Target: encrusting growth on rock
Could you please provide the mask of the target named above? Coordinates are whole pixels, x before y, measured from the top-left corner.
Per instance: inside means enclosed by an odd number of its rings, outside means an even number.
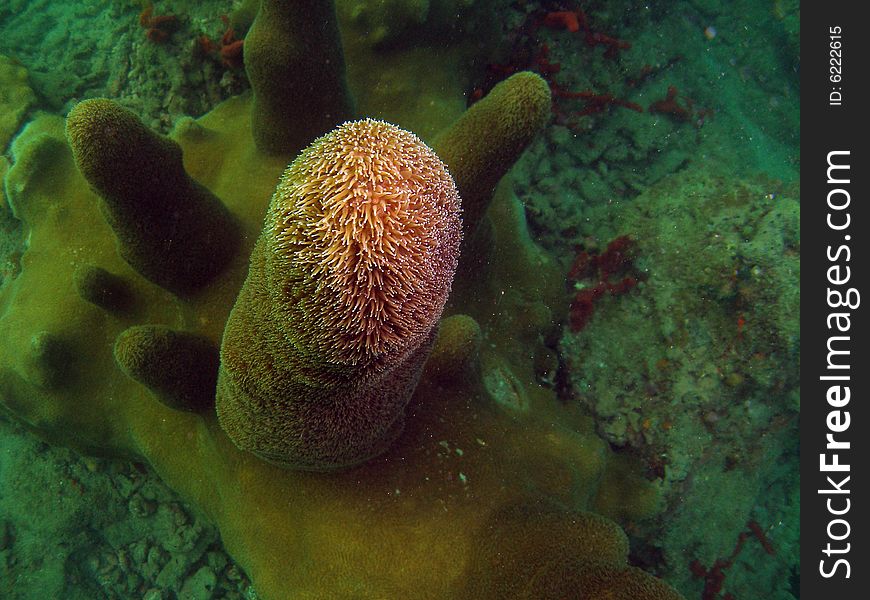
[[[461,231],[459,198],[453,181],[438,157],[414,135],[382,121],[364,120],[345,124],[314,142],[287,168],[269,206],[262,233],[254,249],[247,278],[228,321],[223,338],[217,407],[222,427],[239,447],[285,467],[325,470],[354,465],[384,451],[400,429],[403,412],[429,350],[456,268]]]
[[[102,212],[117,237],[119,253],[125,261],[145,278],[177,294],[190,295],[211,281],[228,263],[236,251],[239,236],[236,223],[219,199],[189,176],[183,166],[181,149],[176,142],[152,131],[132,112],[105,98],[81,101],[67,117],[66,133],[78,168],[102,200]]]

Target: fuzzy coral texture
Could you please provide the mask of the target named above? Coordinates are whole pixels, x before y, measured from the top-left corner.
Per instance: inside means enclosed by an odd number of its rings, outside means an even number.
[[[265,228],[254,251],[249,274],[225,331],[217,406],[222,425],[236,444],[284,467],[323,470],[355,464],[383,451],[401,429],[402,412],[414,387],[448,295],[458,259],[461,228],[457,188],[438,157],[414,135],[387,123],[370,119],[347,123],[315,141],[287,168],[267,210]]]
[[[287,304],[291,322],[302,323],[305,316],[315,326],[298,332],[321,359],[350,364],[366,363],[420,344],[440,316],[455,271],[460,234],[459,201],[455,185],[440,160],[414,135],[382,121],[366,120],[347,123],[319,139],[287,169],[267,214],[267,233],[263,239],[274,262],[271,269],[277,277],[300,282],[296,293],[305,304]]]
[[[545,598],[562,598],[574,600],[636,600],[640,598],[651,600],[681,600],[679,595],[665,584],[642,570],[627,565],[629,546],[627,537],[612,521],[591,513],[574,513],[566,523],[563,510],[545,506],[515,506],[497,512],[492,518],[492,526],[483,532],[473,550],[473,558],[465,578],[466,585],[463,591],[470,598],[484,598],[497,597],[501,600],[531,600]],[[582,539],[578,552],[564,554],[556,550]],[[542,564],[531,565],[527,559],[530,555],[550,557]],[[506,547],[500,541],[514,533],[520,543]]]
[[[467,212],[466,231],[471,232],[482,216],[498,182],[504,174],[503,165],[513,165],[550,116],[551,92],[545,81],[539,75],[529,72],[520,72],[496,85],[484,100],[475,104],[435,140],[434,147],[450,168],[457,181],[463,182],[460,188]],[[481,140],[499,140],[499,143],[480,144]]]
[[[0,403],[50,440],[94,452],[140,458],[219,527],[224,545],[254,581],[260,598],[349,598],[481,599],[578,597],[581,575],[556,591],[564,556],[579,570],[595,566],[572,560],[580,553],[600,553],[617,541],[573,535],[551,536],[553,529],[571,532],[580,512],[592,508],[612,517],[638,519],[651,513],[628,506],[651,490],[647,482],[619,487],[626,477],[603,442],[592,435],[584,418],[523,382],[531,408],[524,414],[508,413],[482,393],[475,349],[491,346],[493,326],[505,327],[498,339],[531,340],[527,318],[521,326],[507,315],[535,312],[548,271],[519,231],[521,205],[511,201],[497,212],[492,254],[504,264],[488,274],[470,271],[465,275],[480,284],[467,295],[491,297],[493,290],[511,289],[531,301],[499,307],[496,320],[448,317],[430,369],[425,368],[408,405],[404,429],[382,456],[349,469],[324,474],[281,469],[236,448],[221,428],[213,411],[174,411],[167,398],[193,409],[168,364],[179,364],[176,350],[202,345],[179,333],[199,335],[219,344],[233,302],[233,319],[261,317],[246,310],[270,305],[253,301],[264,291],[266,257],[260,246],[250,255],[250,244],[262,227],[264,206],[287,163],[252,151],[249,98],[226,101],[209,115],[174,132],[191,177],[223,199],[242,230],[238,255],[201,292],[184,298],[146,280],[118,254],[116,233],[107,224],[94,191],[77,170],[60,117],[47,116],[32,122],[14,145],[14,165],[4,180],[14,214],[24,222],[31,243],[19,274],[0,290],[5,311],[0,320]],[[425,341],[393,379],[382,377],[384,395],[404,387],[428,348]],[[251,349],[252,367],[244,382],[251,385],[277,373],[275,357]],[[468,588],[467,578],[510,554],[496,578]],[[543,530],[536,515],[550,501],[572,509],[540,516],[557,525]],[[632,570],[614,559],[608,585],[617,586]],[[652,600],[663,596],[654,589],[615,597]],[[262,329],[263,338],[278,343],[280,329]],[[506,370],[524,366],[514,360],[498,363]],[[251,332],[271,323],[266,318],[247,327]],[[358,385],[369,385],[373,380],[362,370]],[[526,581],[529,573],[544,574],[546,580]],[[227,343],[235,328],[232,324],[224,337],[225,364]],[[444,373],[468,373],[468,377],[443,377]],[[509,163],[487,167],[507,171]],[[530,507],[517,514],[508,507]]]
[[[246,71],[254,93],[252,112],[252,133],[256,144],[261,151],[273,154],[295,154],[316,137],[352,115],[352,102],[344,80],[345,63],[333,3],[320,0],[263,0],[260,4],[257,16],[244,41],[244,59]],[[298,119],[300,112],[308,118]]]

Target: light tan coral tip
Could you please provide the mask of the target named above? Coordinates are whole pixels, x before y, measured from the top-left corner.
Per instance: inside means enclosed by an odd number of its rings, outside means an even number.
[[[76,268],[74,275],[74,281],[78,294],[85,300],[109,312],[116,313],[125,313],[133,306],[133,294],[127,281],[121,277],[110,272],[98,266],[87,264],[83,264]]]
[[[119,335],[114,346],[114,356],[119,366],[128,376],[149,388],[161,402],[173,409],[191,411],[198,411],[213,407],[219,363],[218,349],[210,340],[194,334],[173,330],[167,327],[155,325],[133,326]]]
[[[443,318],[440,324],[435,344],[426,365],[427,372],[436,377],[443,379],[450,379],[465,374],[477,361],[482,340],[482,332],[476,320],[467,315],[460,314]]]
[[[414,135],[386,122],[369,119],[346,123],[314,142],[288,167],[276,191],[267,218],[277,279],[282,277],[298,286],[296,293],[307,297],[308,313],[299,315],[300,321],[309,324],[301,334],[332,360],[353,364],[420,344],[440,317],[456,269],[461,235],[460,200],[453,180],[436,154]]]

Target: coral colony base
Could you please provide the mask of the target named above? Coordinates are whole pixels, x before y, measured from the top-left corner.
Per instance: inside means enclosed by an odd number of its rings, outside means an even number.
[[[549,305],[560,296],[560,272],[529,239],[518,203],[507,188],[495,186],[548,119],[550,88],[537,74],[518,73],[498,85],[427,146],[411,133],[377,120],[339,124],[353,113],[341,59],[315,65],[299,47],[316,47],[341,58],[333,9],[327,2],[264,0],[246,42],[244,56],[254,95],[231,98],[197,121],[185,120],[167,138],[150,131],[134,114],[105,99],[82,102],[64,120],[47,114],[37,118],[16,138],[4,187],[10,209],[28,233],[19,273],[0,290],[0,394],[4,407],[45,438],[89,452],[142,459],[219,528],[226,548],[248,572],[262,598],[613,598],[637,600],[681,598],[672,588],[627,562],[627,538],[613,519],[640,518],[656,511],[656,489],[610,452],[579,413],[557,405],[551,391],[536,385],[530,351],[553,320]],[[438,323],[457,268],[448,315]]]

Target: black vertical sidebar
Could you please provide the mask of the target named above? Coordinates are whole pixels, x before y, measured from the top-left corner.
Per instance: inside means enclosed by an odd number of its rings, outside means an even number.
[[[870,344],[866,314],[870,306],[870,291],[866,284],[870,267],[868,198],[870,128],[866,117],[870,102],[867,91],[870,68],[869,32],[860,2],[839,1],[803,3],[801,23],[801,225],[803,242],[801,278],[802,382],[801,423],[801,594],[802,598],[848,600],[867,598],[870,587],[870,532],[866,527],[870,498],[870,412],[867,408],[870,376]]]

